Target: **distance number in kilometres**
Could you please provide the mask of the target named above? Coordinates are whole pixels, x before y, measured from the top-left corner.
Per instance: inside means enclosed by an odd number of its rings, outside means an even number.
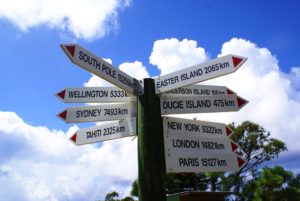
[[[112,90],[114,91],[110,91],[110,97],[129,97],[128,93],[126,91],[120,90]]]
[[[90,131],[86,132],[86,135],[87,139],[92,138],[104,136],[111,135],[119,133],[125,132],[125,126],[110,126],[112,127],[108,127],[103,129],[99,129],[94,131]]]
[[[202,125],[202,129],[203,133],[207,133],[218,134],[223,134],[222,129],[211,126]]]
[[[108,109],[104,109],[104,116],[114,116],[123,115],[127,115],[128,113],[128,109],[114,108],[110,108]]]
[[[201,161],[203,167],[226,167],[227,165],[227,164],[226,160],[221,160],[217,158],[202,158]]]
[[[214,99],[213,105],[216,107],[233,107],[235,106],[235,102],[233,100],[217,99],[215,101]]]

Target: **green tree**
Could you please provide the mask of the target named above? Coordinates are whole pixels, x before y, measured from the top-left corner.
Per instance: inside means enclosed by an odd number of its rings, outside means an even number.
[[[289,201],[291,200],[296,201],[300,201],[300,175],[295,176],[292,172],[284,170],[285,169],[279,166],[275,166],[274,168],[265,167],[258,175],[257,178],[248,181],[243,187],[242,196],[241,196],[243,201],[262,201],[266,200],[271,201]]]
[[[205,191],[207,188],[207,182],[208,182],[204,173],[198,173],[200,174],[192,173],[183,173],[179,174],[167,174],[165,177],[165,182],[166,192],[167,194],[171,194],[186,191]],[[136,180],[132,183],[131,195],[134,196],[138,197],[138,181]]]
[[[249,180],[257,177],[258,171],[262,166],[264,162],[269,161],[277,157],[283,151],[287,150],[285,143],[279,140],[274,138],[270,138],[270,133],[265,131],[264,127],[249,121],[247,121],[236,127],[233,124],[229,126],[233,129],[234,133],[232,136],[232,140],[239,144],[240,148],[237,153],[242,156],[247,162],[238,172],[227,175],[225,175],[221,178],[222,182],[222,190],[227,191],[233,191],[234,195],[231,200],[242,200],[241,196],[242,190],[242,186]]]
[[[132,188],[130,194],[131,196],[135,196],[138,197],[138,180],[135,180],[132,184]]]
[[[204,173],[197,173],[199,174],[193,173],[182,173],[180,174],[167,174],[165,179],[166,193],[171,194],[180,192],[185,191],[205,191],[207,187],[207,181],[206,177]]]
[[[105,201],[120,201],[117,199],[119,196],[118,192],[114,191],[111,192],[106,194]]]
[[[122,201],[133,201],[135,200],[131,197],[128,196],[126,197],[122,199],[120,200]]]

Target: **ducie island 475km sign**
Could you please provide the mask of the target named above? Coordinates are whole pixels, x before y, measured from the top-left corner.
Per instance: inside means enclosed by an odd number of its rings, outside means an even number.
[[[76,44],[66,44],[61,47],[73,63],[117,86],[115,87],[78,87],[66,88],[55,95],[66,103],[100,103],[97,105],[73,107],[69,108],[58,114],[58,117],[68,123],[93,122],[104,122],[100,125],[80,129],[69,139],[77,145],[81,145],[137,135],[138,137],[139,201],[165,201],[166,197],[163,178],[165,173],[196,172],[237,171],[244,167],[247,162],[235,152],[241,148],[229,138],[234,133],[226,124],[169,117],[170,114],[205,113],[238,111],[249,102],[225,86],[195,85],[196,83],[235,72],[248,58],[231,54],[169,74],[152,79],[148,78],[139,81],[113,66],[94,54]]]

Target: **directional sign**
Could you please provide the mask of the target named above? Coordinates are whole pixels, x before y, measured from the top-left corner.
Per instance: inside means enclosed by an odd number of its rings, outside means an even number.
[[[101,103],[110,102],[108,103],[115,102],[131,102],[136,100],[137,99],[126,91],[116,87],[83,87],[79,88],[67,88],[60,92],[55,95],[60,98],[63,102],[68,103]]]
[[[180,134],[184,136],[184,135],[189,134],[200,137],[207,137],[222,138],[226,138],[230,137],[233,133],[233,132],[229,127],[224,124],[204,121],[192,120],[165,116],[164,118],[163,116],[163,126],[164,134]]]
[[[171,154],[165,151],[166,166],[166,170],[168,173],[185,172],[183,173],[196,172],[218,172],[233,171],[237,171],[245,165],[246,161],[239,156],[235,153],[203,153],[200,155],[199,153],[195,153],[179,152]]]
[[[136,116],[136,104],[134,103],[123,103],[121,104],[111,104],[101,105],[89,106],[77,107],[69,108],[58,114],[58,117],[68,123],[90,122],[104,121],[119,120],[127,118],[131,118]]]
[[[190,85],[190,86],[178,88],[161,94],[161,97],[166,97],[164,96],[170,97],[190,96],[196,96],[219,95],[227,95],[236,94],[232,90],[224,86],[203,85]]]
[[[220,112],[237,111],[241,109],[245,105],[249,102],[248,101],[236,95],[221,95],[219,96],[208,96],[186,97],[165,97],[161,98],[160,102],[161,106],[161,112],[164,116],[164,114],[176,114],[197,113],[203,113]]]
[[[62,44],[61,47],[73,63],[94,74],[119,87],[123,89],[132,94],[134,94],[138,86],[138,81],[130,76],[124,72],[116,68],[104,60],[85,49],[80,46],[76,44]]]
[[[156,94],[158,94],[174,89],[186,86],[217,77],[231,73],[235,72],[247,59],[247,58],[235,55],[230,54],[230,55],[225,56],[200,64],[165,75],[155,78],[155,90]]]
[[[196,135],[184,133],[179,134],[177,133],[164,133],[164,144],[165,150],[166,150],[172,155],[173,153],[182,152],[194,153],[198,153],[199,155],[203,153],[230,153],[234,152],[238,149],[238,145],[228,138],[224,138],[204,137],[200,137]]]
[[[115,122],[112,122],[106,123],[102,125],[86,128],[78,130],[70,139],[73,142],[77,145],[81,145],[86,144],[99,142],[109,140],[126,137],[136,135],[136,121],[135,117],[130,119],[126,119]]]

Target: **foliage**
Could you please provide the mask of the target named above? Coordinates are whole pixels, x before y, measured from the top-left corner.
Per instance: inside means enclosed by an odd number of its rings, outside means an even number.
[[[134,200],[133,198],[128,196],[120,200],[116,198],[120,197],[119,196],[118,192],[114,191],[113,192],[107,193],[105,199],[105,201],[134,201]]]
[[[114,198],[120,197],[119,196],[118,192],[114,191],[109,193],[108,193],[105,198],[105,201],[116,201],[118,200]]]
[[[222,190],[227,191],[234,191],[234,200],[241,200],[241,188],[250,178],[255,178],[261,167],[264,162],[269,161],[277,157],[283,151],[287,150],[285,143],[279,140],[270,137],[270,133],[265,131],[263,127],[257,124],[247,121],[236,127],[232,124],[230,126],[234,133],[232,140],[238,143],[240,147],[238,154],[242,156],[247,161],[244,167],[237,172],[221,177],[222,183]]]

